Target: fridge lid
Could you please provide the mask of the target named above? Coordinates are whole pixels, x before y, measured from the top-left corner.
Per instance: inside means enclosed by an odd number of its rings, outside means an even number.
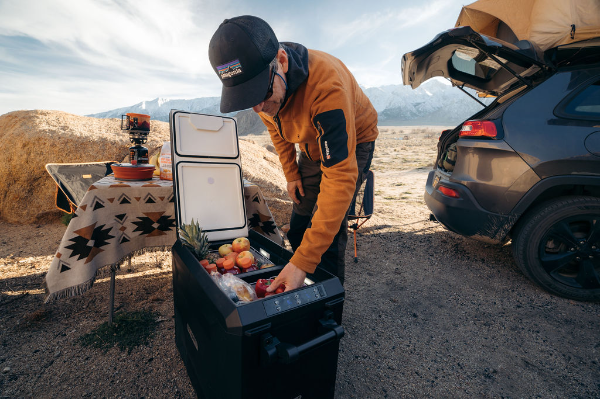
[[[236,121],[232,118],[172,110],[170,116],[173,181],[175,200],[175,211],[177,226],[191,223],[192,219],[199,222],[200,226],[207,234],[209,241],[226,240],[248,235],[248,231],[244,197],[242,172]]]

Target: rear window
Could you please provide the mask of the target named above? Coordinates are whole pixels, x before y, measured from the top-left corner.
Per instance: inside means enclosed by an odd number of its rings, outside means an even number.
[[[565,105],[562,111],[566,116],[571,116],[588,118],[593,119],[600,119],[600,80],[598,80],[581,91]]]

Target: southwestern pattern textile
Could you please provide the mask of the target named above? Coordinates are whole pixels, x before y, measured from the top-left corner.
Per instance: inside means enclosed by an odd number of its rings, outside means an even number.
[[[169,250],[176,240],[176,228],[173,202],[174,198],[172,181],[156,179],[145,181],[125,181],[116,179],[111,175],[92,184],[77,209],[64,235],[46,276],[47,302],[54,299],[81,294],[92,286],[99,270],[107,266],[118,267],[130,257],[148,250]],[[284,244],[281,235],[274,222],[263,197],[256,185],[245,181],[244,192],[249,227],[266,236],[279,244]]]

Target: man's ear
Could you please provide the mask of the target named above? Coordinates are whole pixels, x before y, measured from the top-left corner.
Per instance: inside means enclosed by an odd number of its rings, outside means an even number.
[[[287,74],[288,68],[288,58],[287,54],[285,50],[280,48],[278,51],[277,55],[278,61],[282,66],[282,71]]]

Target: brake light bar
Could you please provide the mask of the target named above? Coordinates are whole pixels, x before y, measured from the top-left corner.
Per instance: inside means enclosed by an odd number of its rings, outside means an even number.
[[[495,124],[491,121],[486,120],[480,121],[473,120],[475,121],[468,121],[464,123],[459,134],[459,137],[491,137],[493,138],[497,136],[497,132]]]

